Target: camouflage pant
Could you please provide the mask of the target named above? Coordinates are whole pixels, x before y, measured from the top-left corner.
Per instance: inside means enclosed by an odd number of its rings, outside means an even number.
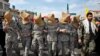
[[[94,40],[89,38],[90,37],[86,37],[83,39],[83,43],[82,52],[82,56],[85,56],[89,54],[93,51],[95,47],[95,43]]]
[[[33,52],[36,54],[34,55],[43,56],[43,51],[44,45],[43,38],[34,38],[32,41],[32,46]]]
[[[24,56],[28,56],[28,54],[31,44],[31,37],[22,37],[21,41],[22,39],[22,44],[24,48],[25,52],[24,50]]]
[[[73,37],[74,38],[70,38],[69,45],[70,52],[71,56],[74,56],[78,54],[75,49],[76,48],[77,49],[75,45],[77,45],[76,41],[75,43],[75,38]]]
[[[60,51],[62,54],[62,56],[68,55],[70,51],[69,46],[69,41],[62,41],[58,44],[60,44]]]
[[[56,55],[56,47],[57,49],[56,45],[57,47],[57,42],[55,41],[48,41],[48,48],[49,56],[52,56]]]
[[[10,40],[10,38],[6,37],[5,44],[6,42],[6,50],[7,56],[13,56],[13,51],[15,51],[17,56],[21,55],[20,54],[20,51],[18,47],[18,43],[17,39],[14,41]]]

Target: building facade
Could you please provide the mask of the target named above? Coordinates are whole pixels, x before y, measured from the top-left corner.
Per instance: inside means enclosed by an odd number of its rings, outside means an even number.
[[[96,18],[98,15],[100,18],[100,10],[90,10]]]
[[[3,15],[4,12],[9,9],[10,5],[9,0],[0,0],[0,16]]]

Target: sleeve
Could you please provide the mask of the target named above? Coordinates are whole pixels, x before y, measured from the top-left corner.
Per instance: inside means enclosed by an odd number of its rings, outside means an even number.
[[[57,31],[59,34],[60,30],[60,24],[58,22],[57,27]]]
[[[65,33],[72,35],[72,34],[74,31],[73,25],[71,24],[69,24],[66,29],[68,31]]]
[[[45,22],[44,29],[44,30],[48,30],[47,24]]]
[[[7,25],[5,21],[2,22],[3,31],[6,32],[7,30]]]
[[[70,27],[70,31],[69,29],[68,32],[71,36],[75,37],[73,36],[78,33],[74,33],[76,32],[76,29],[75,28],[72,24]]]
[[[46,22],[45,22],[43,30],[43,31],[46,35],[48,32],[48,27]]]
[[[33,40],[34,37],[34,23],[31,22],[31,34]]]
[[[34,25],[35,24],[31,23],[31,27],[32,35],[34,35]]]
[[[15,25],[16,31],[18,35],[19,40],[20,39],[22,35],[21,34],[21,27],[20,22],[16,21],[15,23],[14,21]]]
[[[22,22],[18,21],[16,23],[18,31],[21,31],[22,27],[21,29],[21,23]]]
[[[81,39],[83,37],[84,33],[84,25],[81,23],[77,31],[78,35],[78,38]]]

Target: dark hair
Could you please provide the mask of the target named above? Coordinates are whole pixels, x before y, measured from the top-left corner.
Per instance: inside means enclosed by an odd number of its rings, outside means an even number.
[[[44,20],[43,16],[42,19],[43,20]]]
[[[57,18],[54,19],[58,21],[56,22],[59,22],[59,19]]]
[[[58,20],[58,18],[55,18],[55,20]]]
[[[4,16],[0,16],[0,19],[4,19]]]
[[[88,16],[89,15],[93,15],[92,12],[88,12],[86,15],[87,18]]]

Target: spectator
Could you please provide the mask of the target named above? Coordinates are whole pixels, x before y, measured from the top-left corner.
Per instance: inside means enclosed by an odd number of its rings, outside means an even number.
[[[0,44],[3,51],[3,52],[2,56],[6,56],[6,50],[4,46],[5,46],[5,32],[3,30],[2,22],[4,18],[2,17],[4,16],[0,16]]]

